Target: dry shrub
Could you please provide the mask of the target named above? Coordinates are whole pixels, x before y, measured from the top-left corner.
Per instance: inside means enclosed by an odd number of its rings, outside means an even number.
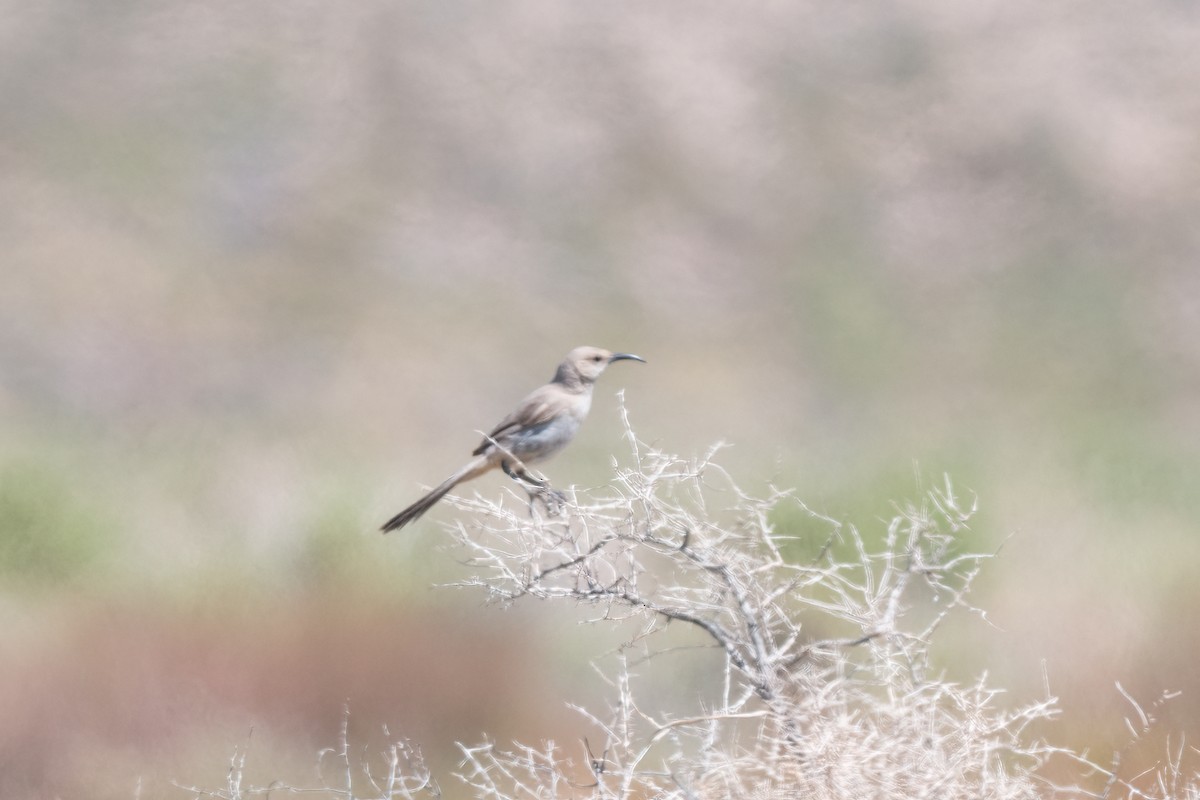
[[[967,602],[968,589],[988,555],[962,551],[962,539],[975,508],[961,500],[948,480],[917,503],[901,507],[876,540],[799,505],[825,534],[818,556],[805,562],[790,556],[792,535],[773,526],[771,512],[779,503],[797,502],[788,492],[772,490],[763,498],[746,494],[713,460],[715,449],[699,460],[684,460],[638,442],[626,420],[632,463],[615,465],[612,485],[594,491],[506,504],[477,496],[450,500],[464,515],[451,531],[473,572],[464,585],[482,588],[493,602],[564,602],[589,607],[591,625],[637,625],[611,671],[599,673],[612,686],[608,709],[583,708],[579,741],[563,748],[550,741],[534,746],[463,745],[458,777],[473,796],[498,800],[571,797],[626,798],[810,798],[822,800],[1081,797],[1198,798],[1197,778],[1183,766],[1188,749],[1179,744],[1156,771],[1126,780],[1082,755],[1052,746],[1036,732],[1057,713],[1053,696],[1022,704],[1001,703],[985,675],[964,684],[950,680],[934,665],[929,648],[946,616],[957,610],[981,614]],[[214,791],[189,788],[199,797],[239,798],[272,790],[323,791],[334,797],[405,798],[442,793],[417,749],[403,740],[374,760],[354,757],[344,728],[339,747],[321,755],[337,772],[317,789],[241,786],[241,753],[232,762],[228,786]],[[630,657],[654,659],[674,649],[664,632],[668,626],[689,628],[722,658],[702,696],[669,701],[671,688],[638,678]],[[1054,786],[1039,772],[1053,758],[1067,759],[1080,778],[1073,786]],[[1136,704],[1135,739],[1154,720]]]

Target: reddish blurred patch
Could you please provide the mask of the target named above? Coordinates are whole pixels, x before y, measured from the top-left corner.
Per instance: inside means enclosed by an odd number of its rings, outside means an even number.
[[[317,596],[304,598],[219,600],[201,608],[144,607],[129,602],[107,603],[62,614],[62,628],[41,645],[7,653],[0,662],[0,796],[49,795],[93,785],[71,766],[78,756],[85,764],[91,749],[128,751],[151,772],[165,753],[245,721],[235,740],[212,744],[227,755],[253,726],[269,726],[308,753],[335,742],[345,703],[351,708],[352,737],[360,747],[382,741],[381,725],[388,724],[393,735],[421,742],[429,752],[447,752],[455,739],[472,739],[484,731],[502,740],[517,731],[546,730],[546,714],[560,714],[562,702],[546,702],[545,676],[530,667],[540,662],[538,643],[526,634],[518,614],[459,613],[444,607],[404,607],[390,601]],[[131,790],[137,775],[129,775],[126,788]]]

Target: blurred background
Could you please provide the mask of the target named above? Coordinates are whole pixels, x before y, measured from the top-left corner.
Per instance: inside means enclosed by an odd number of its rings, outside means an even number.
[[[546,470],[556,485],[601,486],[621,442],[618,389],[641,438],[686,456],[729,441],[721,461],[748,491],[788,485],[812,508],[869,529],[947,474],[981,503],[971,545],[1000,551],[975,595],[996,627],[964,616],[942,640],[947,675],[965,681],[986,668],[1014,703],[1059,693],[1065,712],[1048,736],[1106,759],[1127,738],[1116,680],[1142,701],[1179,689],[1153,736],[1200,732],[1200,267],[1200,7],[1181,1],[956,2],[561,3],[550,0],[245,4],[4,0],[0,21],[0,627],[0,796],[186,796],[169,782],[220,787],[233,749],[250,743],[250,776],[311,784],[317,749],[335,743],[344,703],[365,742],[382,726],[420,742],[437,770],[454,766],[454,740],[579,738],[569,702],[595,697],[589,633],[554,609],[485,607],[483,595],[430,587],[462,575],[436,524],[455,518],[445,507],[398,535],[379,537],[377,526],[459,465],[479,437],[579,343],[632,351],[650,360],[609,371],[578,442]],[[492,475],[475,486],[494,497],[506,481]]]

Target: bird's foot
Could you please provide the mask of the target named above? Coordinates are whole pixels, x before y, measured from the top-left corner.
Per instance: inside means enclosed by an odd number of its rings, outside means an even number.
[[[542,503],[548,515],[554,517],[561,515],[566,507],[568,499],[564,493],[553,489],[548,485],[527,490],[530,502],[530,511],[531,517],[538,500]]]

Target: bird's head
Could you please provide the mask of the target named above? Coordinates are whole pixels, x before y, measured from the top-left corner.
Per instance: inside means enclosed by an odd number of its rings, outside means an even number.
[[[622,360],[633,360],[645,363],[645,359],[629,353],[616,353],[597,347],[584,346],[576,348],[569,352],[556,373],[554,380],[560,383],[590,385],[602,374],[609,364]]]

